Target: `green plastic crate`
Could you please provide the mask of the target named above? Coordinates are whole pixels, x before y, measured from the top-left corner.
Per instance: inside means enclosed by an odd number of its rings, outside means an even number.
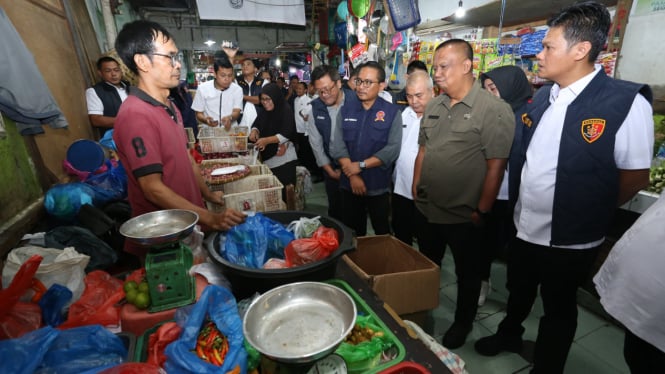
[[[193,257],[190,249],[182,244],[178,246],[151,250],[146,257],[146,277],[149,287],[151,303],[148,312],[156,312],[174,308],[190,304],[195,301],[196,293],[196,286],[194,278],[187,273],[193,264]]]

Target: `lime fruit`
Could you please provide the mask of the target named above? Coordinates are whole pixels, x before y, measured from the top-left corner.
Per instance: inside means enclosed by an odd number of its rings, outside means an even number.
[[[149,291],[149,287],[148,282],[144,280],[138,286],[138,291],[144,293],[148,293]]]
[[[138,286],[137,282],[133,281],[128,281],[124,283],[123,288],[126,294],[129,290],[133,289],[136,290]]]
[[[135,289],[130,289],[130,290],[125,292],[125,297],[127,301],[131,304],[135,304],[137,296],[140,293]]]
[[[148,293],[146,292],[139,292],[136,296],[136,298],[134,304],[137,308],[142,310],[147,308],[150,304],[150,297]]]

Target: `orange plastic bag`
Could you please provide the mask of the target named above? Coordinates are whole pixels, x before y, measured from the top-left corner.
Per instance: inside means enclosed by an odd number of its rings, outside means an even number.
[[[33,278],[37,271],[44,257],[37,255],[33,255],[23,263],[14,277],[10,285],[5,289],[0,289],[0,339],[4,339],[17,338],[28,332],[38,329],[42,322],[41,309],[37,304],[29,303],[19,302],[19,298],[32,286]]]
[[[166,360],[166,357],[164,351],[169,344],[178,338],[182,330],[175,322],[166,322],[157,329],[157,331],[149,336],[149,341],[147,363],[163,367]]]
[[[311,238],[295,239],[288,244],[285,250],[285,258],[287,267],[292,267],[302,265],[324,259],[337,249],[339,245],[338,233],[335,229],[321,226],[314,232]]]
[[[117,326],[120,320],[120,306],[116,304],[124,298],[123,283],[120,279],[115,278],[103,271],[92,271],[85,278],[85,289],[81,298],[70,306],[68,318],[59,328],[64,329],[80,326],[95,324],[99,324],[103,326]]]

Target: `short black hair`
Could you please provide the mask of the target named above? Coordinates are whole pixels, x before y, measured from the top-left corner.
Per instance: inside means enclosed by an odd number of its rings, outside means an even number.
[[[114,62],[119,65],[118,61],[112,57],[108,56],[103,56],[99,58],[96,63],[97,69],[100,70],[102,69],[102,65],[107,62]]]
[[[410,74],[417,70],[421,70],[427,72],[428,72],[427,65],[422,61],[418,60],[414,60],[408,64],[406,74]]]
[[[306,91],[308,87],[307,82],[303,81],[299,81],[298,84],[302,86]]]
[[[279,76],[276,80],[280,81],[285,82],[285,79],[283,77]]]
[[[289,77],[289,81],[293,80],[294,79],[298,79],[299,81],[299,77],[296,75],[292,75],[290,76]]]
[[[473,49],[470,44],[470,43],[464,40],[460,39],[450,39],[440,44],[436,47],[435,52],[437,52],[441,49],[447,46],[457,46],[463,48],[467,59],[473,62]]]
[[[214,61],[214,72],[217,72],[220,68],[229,69],[233,69],[233,65],[231,63],[228,59],[229,58],[219,58]]]
[[[588,1],[577,3],[563,9],[556,15],[549,19],[547,24],[550,28],[555,27],[561,27],[565,38],[569,46],[580,42],[587,41],[591,43],[591,49],[588,57],[588,61],[593,63],[597,58],[606,43],[611,21],[610,13],[604,5],[593,1]]]
[[[164,42],[172,39],[171,35],[166,28],[155,22],[144,20],[138,20],[126,24],[118,34],[115,43],[115,48],[125,65],[134,73],[138,75],[138,70],[134,60],[134,55],[139,54],[145,54],[150,55],[154,50],[154,42],[161,32]]]
[[[319,65],[313,70],[310,76],[311,82],[313,83],[318,80],[322,79],[323,77],[327,76],[334,82],[340,81],[341,77],[337,69],[329,65]]]
[[[359,75],[360,71],[363,69],[367,68],[376,70],[378,74],[378,77],[379,83],[385,82],[386,78],[385,70],[384,69],[378,62],[374,61],[368,61],[358,66],[356,70],[359,73],[355,75]]]

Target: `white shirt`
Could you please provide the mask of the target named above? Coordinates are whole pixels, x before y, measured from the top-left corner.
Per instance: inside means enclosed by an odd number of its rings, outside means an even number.
[[[220,118],[231,115],[234,109],[242,110],[243,106],[242,100],[243,96],[242,88],[234,82],[224,91],[217,89],[214,85],[214,79],[203,83],[198,88],[191,107],[194,111],[201,112],[217,121],[221,123]],[[233,126],[237,125],[237,120],[232,123]]]
[[[308,116],[308,121],[311,117],[311,107],[310,103],[312,99],[306,94],[295,98],[294,103],[294,113],[297,133],[301,133],[308,134],[307,123],[303,117],[304,116]]]
[[[665,325],[662,320],[665,315],[665,246],[665,231],[662,226],[665,221],[665,194],[661,194],[659,199],[640,216],[630,229],[626,231],[610,252],[603,265],[594,279],[601,303],[606,311],[620,322],[634,334],[662,351],[665,351]]]
[[[102,102],[93,87],[86,89],[86,97],[88,112],[89,115],[103,115],[104,111],[104,107]],[[122,102],[127,98],[127,92],[123,86],[119,87],[111,84],[105,81],[105,83],[115,88],[119,95]]]
[[[421,117],[418,117],[411,107],[407,107],[402,113],[402,139],[399,157],[396,161],[393,177],[394,187],[394,193],[398,194],[413,201],[412,188],[415,160],[419,150],[418,139]]]
[[[381,90],[378,95],[380,97],[386,101],[390,103],[394,102],[393,101],[392,95],[388,92],[384,90]]]
[[[528,242],[549,247],[551,239],[552,213],[560,142],[567,108],[590,82],[597,73],[604,73],[600,67],[596,66],[595,71],[563,89],[556,84],[552,88],[550,94],[550,106],[543,115],[533,136],[526,153],[526,161],[522,171],[519,195],[514,214],[514,221],[518,232],[517,237]],[[617,168],[630,170],[650,168],[654,137],[653,127],[646,125],[653,124],[651,104],[639,93],[635,98],[627,116],[616,135],[614,156]],[[581,249],[595,247],[605,239],[593,242],[559,247]]]

